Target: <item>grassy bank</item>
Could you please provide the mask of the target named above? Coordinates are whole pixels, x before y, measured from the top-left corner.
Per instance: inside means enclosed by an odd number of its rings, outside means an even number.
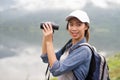
[[[117,53],[117,54],[108,58],[109,71],[111,80],[120,80],[120,53]]]

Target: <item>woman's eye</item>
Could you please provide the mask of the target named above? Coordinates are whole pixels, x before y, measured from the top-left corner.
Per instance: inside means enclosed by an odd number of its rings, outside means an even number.
[[[68,24],[71,26],[73,26],[73,24]]]
[[[78,25],[77,23],[77,26],[81,26],[82,24],[83,23],[79,23]]]
[[[70,23],[69,26],[71,27],[75,26],[79,27],[83,24],[81,23],[75,23],[77,24]]]

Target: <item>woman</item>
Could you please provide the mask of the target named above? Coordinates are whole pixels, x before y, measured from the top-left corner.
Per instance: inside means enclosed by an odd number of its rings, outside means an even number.
[[[88,42],[89,38],[89,25],[90,21],[88,16],[86,12],[79,10],[75,10],[66,17],[67,25],[67,30],[71,36],[71,40],[66,45],[63,52],[63,48],[56,53],[54,52],[53,41],[53,32],[51,23],[47,22],[42,26],[44,27],[43,34],[42,51],[41,59],[42,57],[43,61],[43,62],[47,63],[48,62],[50,66],[50,71],[53,75],[54,76],[58,76],[58,80],[85,80],[86,77],[89,70],[89,66],[92,54],[90,49],[88,48],[90,47],[84,46],[79,47],[78,48],[79,44]]]

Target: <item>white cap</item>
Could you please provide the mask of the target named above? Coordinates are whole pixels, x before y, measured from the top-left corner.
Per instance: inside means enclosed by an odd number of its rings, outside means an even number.
[[[71,13],[66,17],[66,21],[67,21],[71,18],[74,17],[81,21],[81,22],[85,22],[90,23],[90,20],[86,12],[85,12],[81,10],[76,10]]]

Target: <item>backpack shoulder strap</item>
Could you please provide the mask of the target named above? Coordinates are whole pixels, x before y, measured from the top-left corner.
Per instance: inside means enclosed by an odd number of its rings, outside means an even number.
[[[88,46],[91,50],[93,54],[95,50],[96,51],[97,51],[95,47],[90,45],[89,43],[82,43],[78,45],[83,46]]]
[[[90,64],[88,73],[86,78],[84,79],[87,80],[93,80],[92,77],[94,72],[96,68],[95,55],[94,53],[96,49],[94,49],[94,47],[87,43],[80,43],[82,44],[78,44],[80,45],[74,49],[74,50],[82,46],[88,46],[90,49],[92,53]],[[73,70],[72,70],[74,77],[75,75],[76,80],[78,80],[78,79]]]
[[[61,50],[63,55],[64,51],[65,53],[66,47],[67,45],[72,42],[72,39],[70,39],[62,48]]]
[[[92,77],[94,72],[96,68],[95,53],[94,52],[96,51],[95,47],[94,47],[87,43],[81,43],[80,46],[88,46],[90,49],[92,53],[90,64],[89,69],[87,76],[85,80],[93,80]]]

